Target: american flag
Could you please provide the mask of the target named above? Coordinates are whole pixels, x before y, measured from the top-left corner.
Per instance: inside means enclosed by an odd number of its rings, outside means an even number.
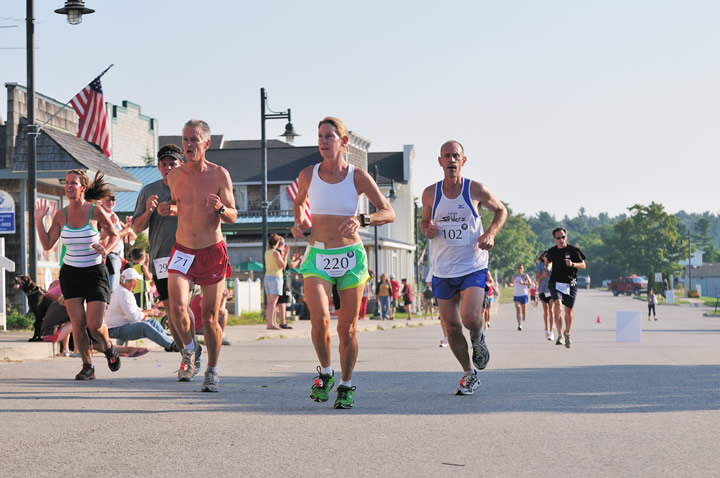
[[[100,77],[100,75],[76,95],[71,101],[71,105],[80,117],[80,127],[78,133],[78,137],[101,147],[106,156],[110,157],[111,153],[108,125]]]
[[[287,193],[293,202],[294,202],[297,195],[298,185],[298,178],[296,178],[293,183],[286,188]],[[302,209],[304,213],[305,219],[304,224],[309,228],[312,226],[310,210],[308,202],[306,201]]]

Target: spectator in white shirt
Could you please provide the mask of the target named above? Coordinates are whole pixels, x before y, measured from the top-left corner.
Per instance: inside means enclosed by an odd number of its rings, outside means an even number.
[[[165,331],[160,323],[152,317],[163,316],[158,309],[141,309],[137,304],[133,292],[142,276],[133,268],[128,268],[120,274],[120,285],[112,294],[110,303],[105,316],[105,320],[110,338],[118,339],[125,341],[147,338],[164,347],[166,351],[173,351],[173,340]]]

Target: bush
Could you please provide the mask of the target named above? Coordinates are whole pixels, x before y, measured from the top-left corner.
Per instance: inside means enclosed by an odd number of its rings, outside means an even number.
[[[32,313],[24,314],[13,308],[7,312],[7,326],[8,330],[24,330],[32,328],[34,323],[34,317]]]

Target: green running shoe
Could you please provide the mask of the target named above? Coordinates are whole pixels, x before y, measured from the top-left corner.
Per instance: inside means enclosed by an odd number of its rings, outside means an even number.
[[[353,407],[354,401],[354,391],[356,388],[355,386],[349,387],[339,385],[337,391],[337,395],[336,399],[334,403],[334,408],[339,409],[349,409]]]
[[[310,398],[317,402],[326,402],[329,398],[329,392],[334,386],[335,379],[334,378],[334,374],[325,374],[321,373],[321,368],[319,365],[317,368],[318,375],[315,379],[311,389],[311,393]]]

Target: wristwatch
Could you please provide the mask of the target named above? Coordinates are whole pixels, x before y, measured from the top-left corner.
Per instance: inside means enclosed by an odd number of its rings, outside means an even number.
[[[361,227],[366,227],[370,225],[371,221],[370,216],[363,213],[362,212],[359,216],[360,222]]]
[[[222,214],[225,210],[226,209],[224,205],[221,205],[221,208],[217,210],[216,211],[217,214]]]

